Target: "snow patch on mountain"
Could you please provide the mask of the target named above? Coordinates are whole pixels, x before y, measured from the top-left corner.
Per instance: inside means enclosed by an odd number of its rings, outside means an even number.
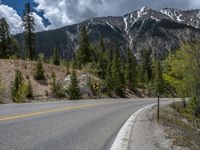
[[[131,14],[124,18],[125,26],[126,33],[128,33],[128,25],[127,20],[129,16],[130,18],[131,27],[143,16],[148,14],[148,12],[149,8],[145,6],[143,7],[139,10],[137,11],[137,15],[135,19],[134,17],[134,13]]]
[[[125,25],[125,30],[127,35],[128,33],[128,17],[130,16],[126,16],[125,18],[124,16],[124,20],[123,18]]]
[[[165,15],[166,15],[172,19],[174,19],[173,16],[173,12],[172,14],[171,10],[167,9],[163,10],[161,10],[161,13]]]
[[[141,9],[137,11],[137,19],[138,19],[144,15],[146,15],[148,10],[150,9],[146,7],[142,7]]]
[[[66,33],[71,41],[73,42],[77,37],[77,35],[75,34],[70,33],[72,32],[66,31]]]
[[[182,22],[185,21],[180,18],[183,16],[179,11],[175,11],[174,13],[175,17],[178,22]]]
[[[129,41],[129,46],[130,48],[133,42],[133,40],[131,36],[129,34],[129,39],[130,43]]]
[[[151,19],[156,20],[158,22],[161,20],[153,16],[151,16]]]
[[[197,18],[200,19],[200,10],[198,14],[197,13]]]
[[[196,28],[199,28],[199,21],[197,19],[197,23]]]
[[[113,29],[113,30],[117,32],[117,30],[112,26],[114,25],[112,25],[108,22],[105,23],[109,26]]]
[[[181,22],[186,21],[180,18],[184,16],[182,15],[180,10],[176,9],[172,9],[166,8],[168,9],[160,10],[160,12],[165,15],[166,15],[172,19],[173,20],[177,20],[175,21]]]
[[[133,12],[130,16],[131,20],[133,17]]]

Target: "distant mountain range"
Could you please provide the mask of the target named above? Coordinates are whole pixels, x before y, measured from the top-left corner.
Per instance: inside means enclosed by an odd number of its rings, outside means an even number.
[[[100,17],[92,18],[78,24],[68,26],[58,29],[49,31],[45,31],[36,33],[37,45],[37,53],[43,53],[47,56],[51,56],[54,47],[58,47],[63,58],[70,58],[73,52],[78,49],[80,30],[81,26],[86,26],[87,30],[89,34],[90,40],[94,44],[98,42],[99,36],[102,35],[107,46],[109,46],[113,42],[117,40],[122,50],[125,48],[130,47],[136,56],[141,49],[147,49],[154,53],[158,53],[162,56],[166,54],[179,48],[182,41],[191,41],[196,40],[200,38],[200,10],[183,10],[171,8],[167,8],[157,11],[147,7],[142,8],[124,16],[120,17],[114,17],[110,16],[106,17]],[[22,43],[23,37],[21,33],[15,36],[21,44]]]

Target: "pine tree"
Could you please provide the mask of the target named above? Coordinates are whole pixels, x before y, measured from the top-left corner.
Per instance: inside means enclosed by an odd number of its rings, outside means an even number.
[[[27,96],[26,94],[27,98],[33,98],[33,89],[30,79],[28,79],[27,92]]]
[[[98,62],[98,66],[100,71],[100,75],[101,79],[105,79],[106,74],[107,64],[108,64],[107,55],[104,42],[102,36],[100,36],[99,43],[99,47]]]
[[[13,101],[17,103],[24,102],[25,99],[27,94],[27,87],[25,87],[24,80],[23,76],[20,70],[16,70],[15,73],[15,77],[14,82],[11,83],[11,88]]]
[[[128,88],[133,90],[136,86],[137,82],[137,74],[136,70],[137,66],[137,61],[135,57],[131,51],[129,47],[126,52],[126,58],[125,73],[125,78],[126,84]]]
[[[18,49],[18,44],[16,40],[12,37],[11,37],[9,29],[9,26],[5,19],[6,18],[1,18],[0,21],[0,58],[8,58],[16,53]]]
[[[15,98],[16,94],[18,91],[20,86],[23,82],[23,78],[22,74],[20,70],[15,70],[15,77],[14,82],[13,82],[11,87],[12,91],[12,97]]]
[[[112,84],[114,93],[118,96],[123,97],[125,96],[124,89],[124,77],[122,73],[120,61],[119,55],[117,54],[116,53],[113,61],[112,69],[111,67],[112,73]]]
[[[69,95],[69,99],[80,99],[80,95],[81,97],[80,93],[79,82],[77,78],[76,72],[73,70],[70,76],[70,84],[68,89],[67,90],[67,91]]]
[[[55,48],[54,50],[53,59],[52,57],[53,64],[59,66],[60,64],[60,55],[58,49]]]
[[[10,40],[9,44],[10,42],[9,46],[10,44],[10,49],[8,55],[10,56],[14,56],[19,57],[20,56],[18,52],[19,52],[19,45],[17,40],[13,37],[11,37]]]
[[[26,53],[26,57],[27,57],[31,60],[32,60],[36,57],[35,46],[35,36],[34,32],[35,28],[35,21],[31,8],[30,3],[26,3],[25,6],[25,8],[22,19],[23,23],[22,25],[24,28],[25,29],[24,34],[24,41]]]
[[[5,19],[6,18],[1,18],[0,21],[0,56],[1,58],[5,58],[7,57],[8,41],[10,38],[9,26],[8,25]]]
[[[103,38],[102,34],[101,36],[100,34],[99,43],[99,44],[101,52],[105,52],[106,51],[105,44]]]
[[[106,70],[108,63],[107,57],[105,52],[102,52],[99,57],[98,65],[100,74],[100,78],[103,79],[105,79],[106,74]]]
[[[154,80],[155,94],[160,95],[163,93],[164,87],[164,81],[162,75],[161,62],[158,60],[156,60],[154,70],[155,68],[154,75],[155,75]]]
[[[112,70],[111,72],[112,65],[112,61],[110,61],[112,60],[108,61],[108,64],[106,70],[105,82],[106,92],[109,97],[113,96],[112,95],[113,88],[112,81]]]
[[[56,88],[56,77],[54,71],[53,71],[51,75],[52,80],[51,87],[51,91],[52,95],[54,95],[55,96],[57,91]]]
[[[46,80],[45,75],[43,67],[42,60],[41,58],[38,58],[38,63],[36,67],[36,71],[34,77],[35,80],[45,80],[45,78]]]
[[[140,73],[140,82],[145,83],[149,83],[152,79],[152,62],[150,52],[147,50],[143,50],[140,57],[142,58],[140,58],[141,60],[141,65],[140,70],[141,68]]]
[[[76,61],[77,61],[76,63],[78,64],[78,68],[80,68],[86,64],[87,63],[92,61],[92,51],[90,46],[89,39],[86,28],[84,27],[82,27],[80,37],[80,41],[79,48],[76,54]]]

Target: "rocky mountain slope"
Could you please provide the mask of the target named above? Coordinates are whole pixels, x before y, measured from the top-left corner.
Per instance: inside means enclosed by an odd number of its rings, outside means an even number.
[[[194,40],[199,39],[200,35],[200,10],[182,10],[170,8],[166,8],[159,11],[147,7],[143,7],[143,8],[121,17],[100,17],[92,18],[78,24],[67,26],[56,30],[40,32],[36,34],[37,44],[37,51],[43,53],[47,56],[51,55],[54,47],[59,47],[62,57],[66,58],[70,58],[75,50],[77,50],[79,41],[80,30],[81,26],[86,26],[90,39],[93,44],[97,43],[100,35],[102,35],[107,46],[109,47],[113,41],[117,41],[121,47],[121,49],[128,47],[132,49],[135,54],[138,54],[141,49],[148,49],[154,53],[158,53],[162,56],[168,53],[177,49],[182,41],[190,41]],[[22,43],[23,38],[22,34],[15,35],[20,43]]]

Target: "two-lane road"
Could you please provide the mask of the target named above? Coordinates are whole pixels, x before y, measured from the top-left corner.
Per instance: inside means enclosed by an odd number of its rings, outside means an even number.
[[[0,105],[0,150],[105,150],[109,149],[121,127],[131,115],[139,109],[152,103],[156,103],[156,99],[120,99],[122,100],[113,99],[105,100],[96,100],[74,101],[66,101],[42,103],[20,104],[16,104]]]

